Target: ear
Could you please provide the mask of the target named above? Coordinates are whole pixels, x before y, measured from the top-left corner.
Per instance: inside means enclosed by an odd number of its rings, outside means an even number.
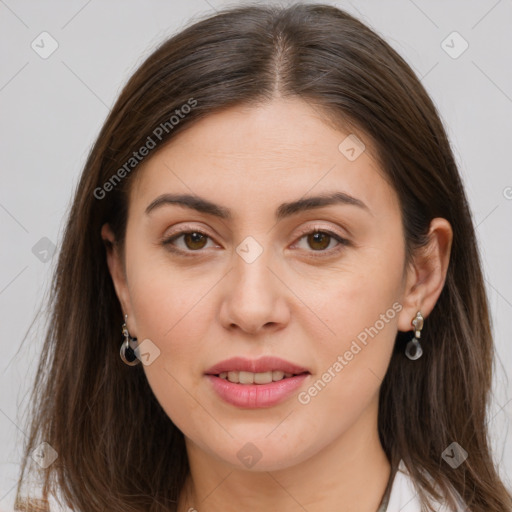
[[[109,270],[114,286],[118,298],[124,315],[131,316],[131,303],[121,251],[109,224],[107,223],[102,226],[101,235],[106,249],[107,257],[107,262]]]
[[[400,312],[398,319],[398,330],[405,332],[415,329],[411,323],[417,312],[421,310],[422,316],[426,319],[433,309],[443,289],[449,264],[453,234],[450,223],[445,218],[434,218],[431,222],[428,235],[429,239],[427,246],[420,248],[414,257],[414,261],[407,271],[402,299],[403,308]]]

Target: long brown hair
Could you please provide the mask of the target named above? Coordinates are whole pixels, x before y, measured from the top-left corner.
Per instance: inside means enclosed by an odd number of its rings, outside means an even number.
[[[441,498],[428,474],[445,494],[455,488],[472,512],[511,512],[511,495],[500,479],[491,456],[486,421],[494,357],[488,305],[473,222],[450,144],[433,102],[407,63],[377,34],[341,9],[325,5],[296,4],[290,7],[252,6],[231,8],[190,25],[156,49],[129,80],[112,109],[90,153],[74,195],[51,292],[51,316],[35,382],[30,431],[17,492],[19,509],[36,510],[22,503],[28,476],[37,470],[42,479],[42,498],[58,494],[74,511],[173,511],[189,468],[183,436],[156,401],[141,367],[127,367],[120,359],[122,313],[106,263],[106,250],[99,233],[102,225],[108,221],[122,247],[125,230],[129,185],[138,168],[132,153],[153,140],[148,159],[171,138],[205,116],[236,104],[259,104],[280,96],[298,96],[322,112],[326,121],[374,142],[383,172],[399,195],[408,265],[416,249],[425,244],[431,218],[446,218],[453,227],[453,245],[445,285],[422,336],[426,349],[423,357],[411,363],[404,355],[405,333],[398,333],[389,369],[381,386],[378,425],[381,442],[394,469],[402,458],[413,478],[424,507],[432,497]],[[29,456],[42,440],[50,444],[59,456],[46,470],[36,467]],[[442,452],[455,441],[470,454],[463,464],[454,470],[442,458]]]

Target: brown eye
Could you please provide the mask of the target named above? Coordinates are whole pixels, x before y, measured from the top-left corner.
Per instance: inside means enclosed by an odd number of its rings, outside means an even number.
[[[296,244],[297,247],[305,250],[315,257],[327,256],[331,256],[350,244],[348,240],[343,238],[334,232],[323,230],[317,228],[303,233]],[[305,247],[300,245],[303,239],[305,242]],[[334,245],[330,243],[335,242]]]
[[[329,234],[321,232],[314,232],[307,235],[307,239],[309,246],[315,250],[325,250],[329,245],[332,238]]]
[[[185,254],[189,253],[198,252],[205,248],[210,238],[208,235],[200,231],[194,230],[195,231],[182,231],[162,241],[163,245],[167,247],[174,252],[177,252]]]
[[[194,250],[201,249],[205,247],[206,241],[208,237],[202,233],[198,232],[188,232],[183,234],[185,244],[189,249]]]
[[[331,255],[346,246],[350,245],[349,241],[332,232],[318,229],[314,229],[304,233],[299,239],[298,245],[300,246],[300,241],[306,240],[306,247],[298,247],[310,252],[322,253],[318,255]],[[193,253],[201,253],[206,246],[211,237],[205,233],[195,230],[188,230],[179,232],[162,241],[163,245],[173,252],[187,256],[193,256]],[[331,247],[333,241],[338,243]]]

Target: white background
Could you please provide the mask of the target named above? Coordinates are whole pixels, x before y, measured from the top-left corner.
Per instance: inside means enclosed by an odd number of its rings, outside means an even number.
[[[0,0],[0,184],[0,510],[11,509],[24,434],[24,410],[42,342],[41,327],[20,344],[44,299],[57,253],[44,263],[31,250],[45,236],[58,247],[71,195],[89,150],[121,88],[138,64],[166,37],[188,24],[194,16],[209,14],[229,4],[220,0],[154,1],[118,0],[42,1]],[[512,437],[509,431],[512,414],[512,389],[506,374],[512,366],[511,320],[512,314],[512,171],[512,0],[433,0],[353,1],[330,2],[357,16],[384,37],[413,67],[438,107],[450,137],[469,198],[480,245],[492,315],[497,352],[494,399],[489,420],[494,454],[503,478],[510,487],[512,471]],[[441,44],[453,31],[457,31],[470,46],[456,60],[447,54]],[[45,60],[30,47],[44,30],[59,43],[56,51]],[[455,50],[462,42],[454,38]]]

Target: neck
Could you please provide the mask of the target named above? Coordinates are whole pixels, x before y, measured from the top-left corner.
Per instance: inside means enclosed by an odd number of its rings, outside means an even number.
[[[336,510],[340,512],[376,512],[385,492],[390,474],[390,465],[380,442],[377,427],[377,402],[374,402],[351,428],[311,457],[296,465],[274,471],[259,471],[243,470],[224,463],[208,455],[186,437],[190,469],[179,503],[178,512],[208,512],[250,510],[255,512],[273,510],[284,512],[323,512],[327,510]]]

